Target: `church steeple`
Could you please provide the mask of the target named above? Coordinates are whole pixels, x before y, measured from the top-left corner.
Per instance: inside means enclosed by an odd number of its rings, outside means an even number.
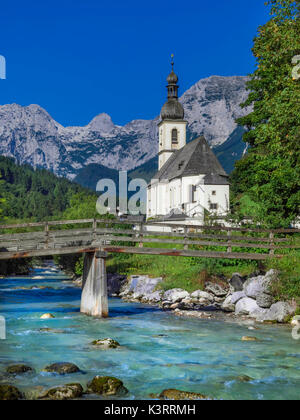
[[[159,126],[159,169],[162,167],[174,152],[182,148],[186,145],[186,129],[187,123],[184,119],[184,109],[182,105],[178,100],[178,77],[174,71],[174,56],[173,54],[171,63],[172,69],[167,79],[168,84],[167,86],[168,98],[161,111],[161,121],[158,126]]]
[[[167,87],[168,97],[167,101],[163,107],[161,111],[161,116],[162,120],[184,120],[184,111],[183,107],[178,100],[178,88],[179,90],[178,81],[178,77],[174,71],[174,56],[172,53],[172,60],[171,62],[172,70],[167,79],[167,83],[168,83]]]

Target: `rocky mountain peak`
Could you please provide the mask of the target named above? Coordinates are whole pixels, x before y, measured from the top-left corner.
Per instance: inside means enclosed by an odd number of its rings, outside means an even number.
[[[105,113],[101,113],[94,118],[93,119],[88,125],[88,127],[90,130],[102,133],[110,133],[115,127],[114,123],[109,115]]]

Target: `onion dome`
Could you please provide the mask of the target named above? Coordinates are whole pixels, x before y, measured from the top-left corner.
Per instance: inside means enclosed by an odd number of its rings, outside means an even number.
[[[165,104],[162,109],[161,112],[161,116],[162,120],[183,120],[184,118],[184,109],[181,103],[176,99],[169,99]]]
[[[167,81],[169,85],[172,84],[177,84],[178,82],[178,77],[173,70],[173,68],[167,79]]]

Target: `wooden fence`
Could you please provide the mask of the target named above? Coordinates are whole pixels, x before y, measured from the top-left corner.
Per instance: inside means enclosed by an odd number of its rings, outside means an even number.
[[[99,250],[111,253],[122,253],[175,256],[259,260],[263,260],[271,258],[281,258],[287,251],[300,249],[300,230],[294,229],[279,229],[275,230],[212,226],[187,225],[168,223],[137,223],[115,220],[108,220],[85,219],[81,220],[54,221],[8,225],[0,225],[0,259],[9,259],[29,257],[92,252]]]

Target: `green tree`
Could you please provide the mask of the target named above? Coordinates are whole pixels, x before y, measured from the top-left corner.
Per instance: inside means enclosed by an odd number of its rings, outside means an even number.
[[[271,18],[265,25],[260,27],[257,36],[254,41],[253,53],[257,61],[257,66],[248,83],[250,93],[248,98],[242,107],[253,105],[253,111],[237,121],[240,125],[246,126],[248,130],[244,137],[244,141],[251,145],[248,154],[236,164],[236,168],[232,175],[232,188],[235,198],[234,204],[238,206],[242,202],[239,209],[252,209],[251,217],[264,224],[271,227],[284,227],[289,225],[299,216],[300,200],[300,77],[293,78],[295,67],[292,61],[295,56],[300,55],[300,1],[284,0],[272,0],[267,3],[271,8]]]

